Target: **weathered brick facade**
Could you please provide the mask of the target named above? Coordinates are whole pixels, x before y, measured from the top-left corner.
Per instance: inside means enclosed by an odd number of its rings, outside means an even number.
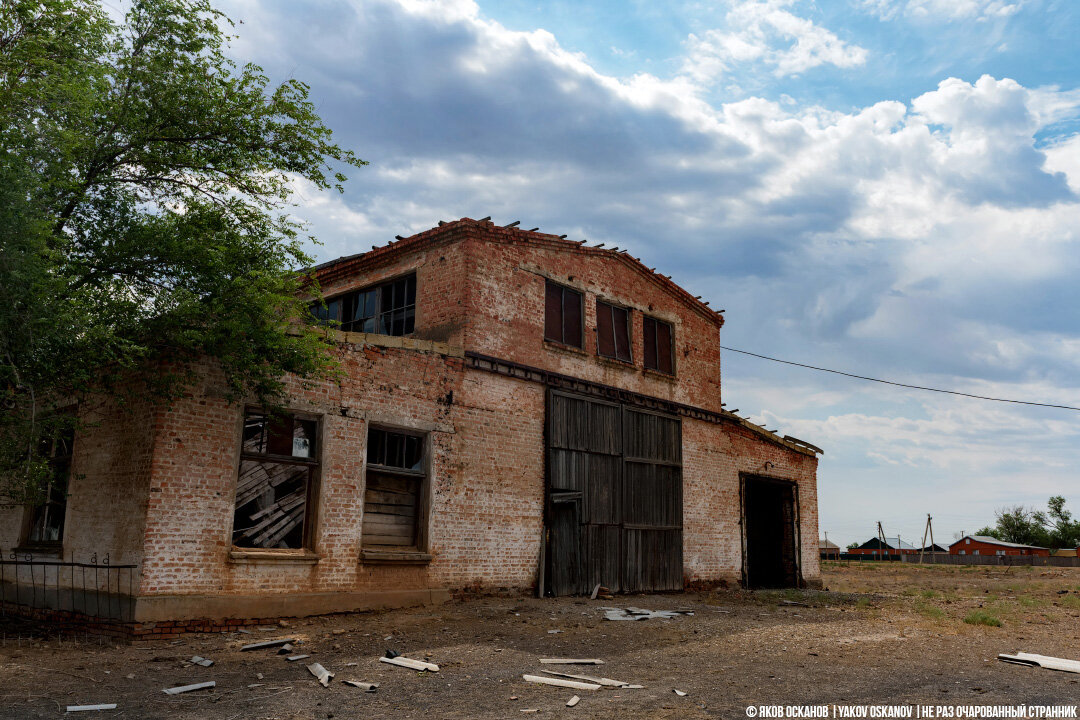
[[[339,332],[343,380],[306,386],[290,380],[290,409],[320,418],[318,482],[309,514],[313,529],[308,550],[237,550],[231,542],[244,407],[227,403],[212,365],[204,367],[202,386],[167,408],[113,407],[77,438],[63,551],[65,558],[95,552],[140,565],[134,618],[144,623],[284,616],[436,600],[462,588],[528,593],[536,588],[544,533],[546,383],[576,379],[601,392],[622,391],[682,417],[684,578],[694,586],[741,582],[744,564],[740,482],[745,474],[782,479],[797,484],[800,575],[808,584],[818,582],[816,460],[812,446],[776,436],[721,409],[719,332],[723,318],[670,281],[621,252],[586,247],[553,236],[497,227],[488,222],[465,219],[317,269],[325,297],[416,272],[416,331],[406,337]],[[372,425],[421,433],[427,445],[425,503],[426,546],[409,557],[376,557],[361,548],[368,432]],[[584,293],[585,341],[582,351],[544,341],[544,296],[547,278]],[[631,334],[632,364],[598,357],[595,333],[596,298],[630,309],[635,329]],[[642,312],[671,324],[674,330],[674,376],[643,368]],[[18,514],[4,524],[0,544],[8,548],[20,542]]]

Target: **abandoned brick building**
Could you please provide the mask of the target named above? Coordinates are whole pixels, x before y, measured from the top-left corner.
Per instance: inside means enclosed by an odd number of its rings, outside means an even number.
[[[722,408],[719,336],[724,316],[626,253],[466,218],[315,268],[326,303],[313,311],[336,323],[342,378],[308,385],[292,380],[286,415],[228,402],[211,366],[196,391],[168,407],[126,405],[97,409],[70,449],[70,487],[50,507],[10,510],[0,528],[0,546],[81,561],[93,554],[138,567],[125,593],[136,622],[289,616],[436,601],[465,588],[558,595],[588,593],[598,582],[616,591],[670,590],[723,583],[791,587],[819,582],[816,447],[794,438],[778,436]]]

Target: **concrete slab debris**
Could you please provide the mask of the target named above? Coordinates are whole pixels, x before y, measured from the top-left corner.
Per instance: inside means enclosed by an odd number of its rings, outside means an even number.
[[[1080,661],[1022,652],[1018,652],[1014,655],[999,654],[998,659],[1005,662],[1068,672],[1080,673]]]
[[[113,703],[109,704],[82,705],[66,706],[66,712],[100,711],[107,710],[112,710],[117,708],[117,704]]]
[[[600,659],[581,659],[559,658],[542,658],[538,660],[542,664],[568,664],[591,665],[597,665],[604,664],[604,661]]]
[[[567,707],[573,707],[577,705],[580,701],[580,696],[575,695],[570,698],[566,704]]]
[[[306,654],[302,654],[300,655],[295,655],[287,657],[286,660],[290,662],[293,662],[308,658],[311,656]]]
[[[673,689],[673,692],[677,695],[681,697],[684,697],[688,694],[685,692],[677,689]]]
[[[216,684],[215,680],[187,685],[164,689],[163,692],[167,694],[174,695],[205,689],[215,688]]]
[[[190,661],[191,663],[199,665],[205,667],[209,667],[213,665],[215,661],[199,656],[193,656]]]
[[[359,688],[369,693],[375,693],[380,684],[353,680],[343,680],[342,683]]]
[[[626,687],[628,683],[608,678],[601,678],[590,676],[555,672],[555,671],[544,670],[543,672],[548,675],[569,678],[610,687]]]

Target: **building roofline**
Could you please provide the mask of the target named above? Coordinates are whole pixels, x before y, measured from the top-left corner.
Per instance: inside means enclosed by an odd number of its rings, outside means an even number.
[[[966,535],[948,546],[951,547],[961,543],[966,539],[970,539],[980,543],[996,545],[1006,547],[1040,549],[1050,549],[1041,546],[1037,546],[1019,543],[1014,543],[997,539],[990,536],[970,535]]]
[[[442,223],[435,227],[408,237],[399,237],[394,241],[366,252],[342,257],[305,269],[302,273],[313,274],[323,284],[376,267],[405,253],[467,237],[498,242],[520,242],[535,246],[551,247],[586,255],[619,261],[679,300],[719,328],[724,325],[724,317],[721,311],[714,310],[698,297],[691,294],[672,280],[670,276],[662,275],[625,251],[586,246],[584,241],[571,241],[562,236],[510,227],[497,226],[489,220],[476,220],[466,217],[455,221]]]

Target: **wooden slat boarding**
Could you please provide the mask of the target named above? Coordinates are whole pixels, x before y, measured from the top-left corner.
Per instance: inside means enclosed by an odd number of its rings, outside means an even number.
[[[548,400],[548,534],[546,580],[555,595],[584,594],[598,583],[614,591],[652,591],[682,588],[682,514],[681,425],[678,419],[609,402],[551,391]],[[572,493],[581,492],[580,502]]]
[[[370,470],[367,475],[362,533],[362,543],[365,547],[380,546],[411,547],[417,544],[417,520],[422,479],[388,474]]]

